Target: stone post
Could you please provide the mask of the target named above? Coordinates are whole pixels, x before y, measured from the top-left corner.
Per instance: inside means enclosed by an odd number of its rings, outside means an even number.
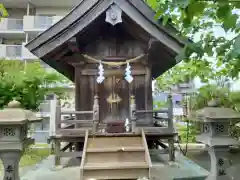
[[[227,169],[232,166],[231,160],[227,156],[230,146],[239,144],[238,142],[230,136],[229,131],[230,120],[232,121],[240,119],[240,114],[235,112],[229,108],[218,107],[217,101],[211,101],[208,106],[196,112],[197,117],[197,121],[201,122],[201,134],[197,136],[197,141],[204,143],[207,146],[209,155],[211,160],[211,170],[209,175],[206,180],[228,180],[232,179],[230,174],[227,173]]]
[[[36,122],[40,121],[33,112],[26,110],[20,108],[21,104],[17,101],[13,101],[8,104],[7,108],[0,111],[0,159],[2,160],[4,168],[4,176],[3,180],[20,180],[19,173],[19,162],[24,151],[26,147],[30,144],[34,143],[33,139],[27,137],[28,127],[29,123]]]

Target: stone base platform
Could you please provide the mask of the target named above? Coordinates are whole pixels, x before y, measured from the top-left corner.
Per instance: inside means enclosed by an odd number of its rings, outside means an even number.
[[[153,166],[150,172],[151,174],[151,180],[205,180],[209,173],[209,172],[195,163],[193,161],[177,152],[176,153],[176,161],[174,162],[169,162],[168,159],[169,158],[168,154],[162,154],[157,150],[153,150],[149,152],[151,153],[150,154],[152,161]]]
[[[152,159],[153,167],[150,172],[151,172],[151,179],[154,180],[203,180],[208,176],[208,171],[207,171],[196,164],[192,161],[176,152],[176,162],[172,163],[168,163],[168,154],[164,154],[156,150],[150,151],[150,155]],[[70,180],[68,179],[75,180],[79,180],[80,176],[80,159],[72,159],[62,158],[62,163],[61,161],[62,166],[54,167],[54,156],[49,156],[49,157],[42,162],[42,163],[31,168],[25,173],[21,175],[21,180]]]

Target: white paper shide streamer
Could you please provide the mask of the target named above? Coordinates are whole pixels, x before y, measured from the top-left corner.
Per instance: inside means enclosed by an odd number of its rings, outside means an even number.
[[[133,78],[131,74],[131,67],[129,63],[130,62],[127,62],[127,66],[125,72],[125,78],[127,82],[128,80],[128,83],[131,83],[133,80]]]
[[[98,71],[99,76],[97,78],[97,83],[101,84],[104,80],[105,79],[104,74],[104,69],[102,64],[101,61],[100,61],[98,69],[99,69],[99,73]]]

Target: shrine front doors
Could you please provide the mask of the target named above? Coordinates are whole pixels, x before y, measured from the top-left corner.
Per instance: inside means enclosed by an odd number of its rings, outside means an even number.
[[[99,84],[100,110],[100,120],[103,122],[118,120],[126,120],[126,118],[129,118],[129,85],[127,81],[121,76],[112,76],[110,77],[106,77],[102,84]]]

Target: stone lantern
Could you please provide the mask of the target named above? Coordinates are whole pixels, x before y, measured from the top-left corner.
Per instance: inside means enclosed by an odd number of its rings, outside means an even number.
[[[197,141],[204,143],[207,146],[211,161],[211,172],[206,180],[228,180],[233,179],[228,175],[226,170],[232,166],[231,160],[226,157],[229,151],[229,147],[233,145],[239,145],[238,141],[231,137],[229,131],[230,122],[232,122],[240,119],[240,113],[238,113],[229,108],[219,107],[216,102],[213,101],[208,104],[208,106],[196,112],[197,119],[200,123],[201,127],[201,134],[196,137]]]
[[[20,180],[19,175],[19,162],[25,148],[29,145],[34,143],[33,139],[27,137],[28,128],[28,124],[33,122],[40,121],[32,111],[26,110],[20,108],[21,104],[16,100],[10,102],[6,108],[0,111],[0,159],[2,160],[4,168],[4,176],[3,180]]]

